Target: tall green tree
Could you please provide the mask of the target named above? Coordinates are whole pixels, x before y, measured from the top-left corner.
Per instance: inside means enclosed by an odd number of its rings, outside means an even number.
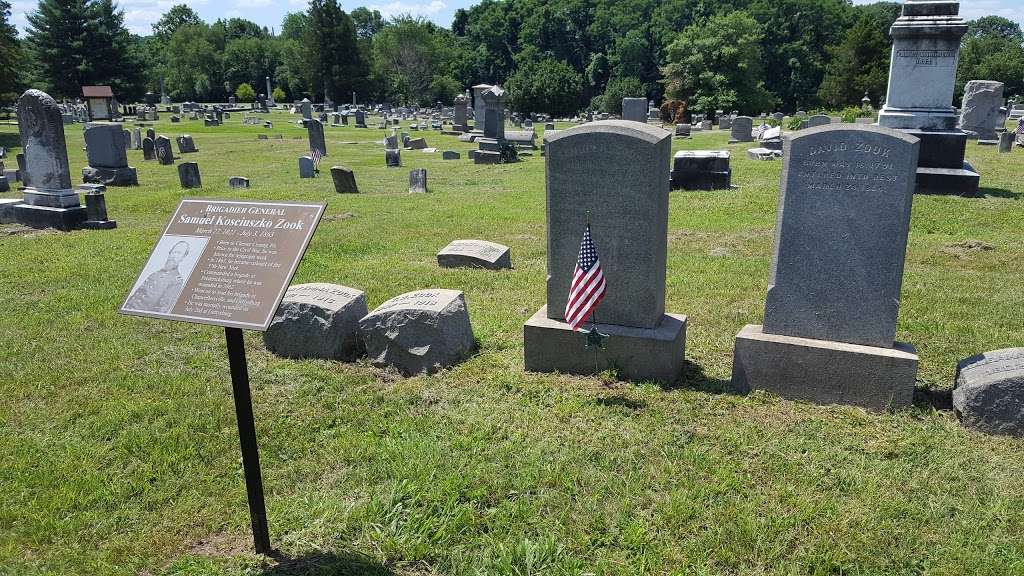
[[[532,61],[518,67],[509,79],[506,86],[510,94],[510,108],[518,112],[523,113],[543,112],[558,116],[570,116],[580,109],[579,99],[583,85],[582,76],[567,62],[548,59]]]
[[[436,25],[421,18],[403,16],[393,20],[375,36],[373,47],[373,62],[375,73],[384,82],[387,92],[405,103],[432,104],[430,87],[436,76],[446,76],[447,70],[443,57],[442,43],[438,37],[440,33]]]
[[[81,86],[88,83],[88,78],[91,72],[91,63],[87,59],[86,49],[89,44],[90,15],[86,0],[40,0],[36,10],[28,15],[27,42],[38,66],[39,79],[55,97],[75,97],[80,94]]]
[[[891,42],[884,34],[879,21],[871,15],[863,15],[848,32],[840,44],[830,49],[831,60],[827,66],[826,73],[819,90],[819,97],[828,105],[837,108],[850,105],[858,105],[866,92],[874,103],[880,102],[887,89]]]
[[[122,101],[128,102],[140,100],[145,91],[145,82],[138,40],[131,35],[124,25],[124,14],[112,0],[95,0],[89,4],[89,24],[86,49],[86,60],[90,63],[89,82],[98,85],[110,85],[115,95]]]
[[[345,100],[358,83],[354,80],[366,74],[365,66],[361,59],[356,40],[355,26],[350,16],[342,10],[336,0],[310,0],[305,41],[306,57],[305,74],[308,84],[314,95],[314,99],[329,97],[334,100]]]
[[[767,110],[774,105],[774,99],[764,86],[761,48],[762,32],[757,22],[745,12],[735,12],[722,16],[714,16],[707,21],[687,27],[667,49],[667,63],[662,69],[667,96],[686,101],[690,110],[712,114],[718,109],[727,110],[737,109],[748,114]]]
[[[956,94],[957,98],[962,97],[964,87],[969,80],[992,80],[1004,83],[1004,91],[1005,95],[1024,94],[1024,34],[1018,24],[1005,18],[997,16],[987,16],[971,22],[962,42],[957,74]]]
[[[11,11],[11,4],[5,0],[0,0],[0,102],[7,103],[14,100],[23,87],[24,79],[23,73],[25,69],[24,54],[17,36],[17,32],[14,26],[10,23]]]

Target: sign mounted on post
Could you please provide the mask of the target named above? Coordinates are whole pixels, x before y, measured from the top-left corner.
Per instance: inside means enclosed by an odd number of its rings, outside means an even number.
[[[125,314],[265,331],[272,319],[325,208],[324,204],[183,199],[119,311]]]
[[[119,311],[124,314],[224,326],[255,551],[261,554],[270,554],[271,550],[242,329],[267,330],[325,209],[324,204],[187,199],[182,200]]]

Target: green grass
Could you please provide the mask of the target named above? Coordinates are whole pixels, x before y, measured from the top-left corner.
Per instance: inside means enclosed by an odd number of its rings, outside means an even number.
[[[297,179],[297,157],[308,149],[304,132],[276,113],[275,125],[285,140],[257,141],[262,128],[241,126],[237,117],[218,129],[160,121],[158,133],[195,135],[204,189],[181,191],[176,170],[128,153],[142,186],[108,190],[107,203],[117,231],[35,232],[0,226],[0,574],[623,574],[1024,574],[1024,442],[962,430],[952,414],[926,404],[890,415],[727,393],[734,335],[762,318],[781,163],[751,161],[719,131],[676,142],[675,147],[732,149],[735,191],[672,193],[666,310],[689,315],[686,378],[675,388],[523,372],[522,324],[545,301],[544,161],[538,154],[514,165],[476,166],[464,155],[472,146],[427,131],[428,145],[463,151],[463,160],[442,162],[439,153],[403,152],[403,169],[385,169],[380,129],[328,128],[328,166],[339,162],[355,169],[361,195],[335,195],[327,170],[316,180]],[[283,360],[268,353],[255,332],[246,337],[272,541],[281,554],[270,561],[253,555],[222,329],[121,316],[115,313],[177,202],[184,196],[325,201],[329,206],[295,281],[327,281],[365,289],[371,308],[404,291],[438,286],[464,290],[481,351],[469,361],[437,375],[404,379],[367,365]],[[1021,288],[1024,151],[1006,155],[969,143],[968,158],[983,176],[984,198],[915,197],[898,336],[919,349],[921,391],[949,389],[957,360],[985,350],[1022,344],[1024,298]],[[440,270],[434,254],[455,238],[482,238],[510,245],[514,271]],[[76,173],[85,163],[79,126],[67,127],[71,164]],[[408,170],[428,168],[430,194],[408,195]],[[227,179],[235,175],[251,177],[251,190],[228,190]],[[0,127],[0,139],[11,145],[15,127]]]

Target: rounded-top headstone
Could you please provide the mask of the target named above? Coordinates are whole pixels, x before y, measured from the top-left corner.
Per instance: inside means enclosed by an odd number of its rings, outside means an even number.
[[[20,135],[27,166],[26,174],[21,178],[27,185],[40,190],[70,190],[72,186],[66,147],[62,116],[60,105],[49,95],[39,90],[29,89],[22,94],[17,105]]]
[[[377,367],[392,366],[405,376],[434,372],[455,364],[468,357],[476,346],[463,292],[445,289],[429,289],[410,292],[390,299],[360,320],[360,328],[370,361]]]
[[[954,410],[964,426],[987,433],[1017,436],[1024,436],[1024,348],[1013,348],[987,352],[961,361],[958,365],[953,394]]]
[[[265,346],[277,355],[289,358],[316,358],[346,361],[355,360],[363,354],[364,346],[359,330],[359,322],[368,312],[364,291],[330,283],[310,283],[292,286],[288,289],[264,337]]]
[[[453,241],[442,249],[437,255],[438,265],[444,268],[459,268],[463,267],[476,268],[484,268],[494,270],[511,268],[510,250],[508,246],[483,240],[469,239]]]

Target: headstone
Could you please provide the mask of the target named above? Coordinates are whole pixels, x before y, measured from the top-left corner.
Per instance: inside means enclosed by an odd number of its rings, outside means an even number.
[[[299,178],[314,178],[316,173],[316,169],[311,157],[307,156],[302,156],[298,158],[299,168]]]
[[[809,117],[807,121],[807,127],[811,128],[824,125],[827,125],[831,123],[831,118],[828,116],[819,114]]]
[[[473,99],[473,105],[474,131],[482,133],[486,127],[486,122],[485,105],[483,97],[483,93],[491,88],[491,85],[484,84],[480,84],[472,87]]]
[[[82,192],[85,199],[87,218],[82,224],[83,229],[100,230],[116,229],[117,225],[115,221],[108,219],[104,194],[106,189],[104,184],[91,184],[87,183],[79,186],[78,190]]]
[[[385,150],[386,167],[391,168],[400,167],[401,165],[400,149],[389,149]]]
[[[141,128],[135,127],[132,131],[132,138],[131,145],[133,150],[142,150],[142,141]]]
[[[675,124],[675,136],[685,138],[689,138],[691,135],[691,124],[681,123],[683,124]]]
[[[418,168],[412,170],[409,175],[409,193],[425,193],[428,191],[427,186],[427,170],[424,168]]]
[[[236,189],[242,189],[250,187],[250,182],[248,178],[236,176],[229,178],[229,188]]]
[[[1007,153],[1011,152],[1017,135],[1012,132],[1004,132],[999,134],[999,146],[998,151],[1001,153]]]
[[[730,189],[731,183],[730,152],[726,151],[678,151],[674,157],[673,169],[670,174],[671,185],[672,189],[695,190],[709,190]]]
[[[752,122],[752,118],[745,116],[737,116],[733,121],[731,129],[729,143],[752,142],[753,138],[752,131],[753,127]]]
[[[176,139],[179,151],[181,154],[199,152],[195,145],[193,139],[190,135],[186,134],[178,137]]]
[[[271,352],[286,358],[313,358],[352,362],[364,354],[365,348],[359,329],[359,322],[368,312],[364,291],[330,283],[308,283],[289,287],[270,325],[264,335],[264,344]]]
[[[14,216],[18,223],[35,228],[53,228],[66,231],[80,227],[86,218],[86,209],[80,205],[78,194],[72,188],[63,123],[60,106],[47,94],[38,90],[31,89],[24,92],[17,102],[18,124],[25,162],[22,178],[25,185],[22,202],[13,206]]]
[[[732,124],[732,118],[728,116],[719,116],[719,126],[720,130],[731,130]]]
[[[475,348],[475,340],[464,296],[460,290],[430,289],[403,294],[387,301],[359,321],[360,329],[370,362],[377,367],[392,367],[405,376],[436,372],[468,358]]]
[[[481,240],[454,240],[437,253],[437,264],[443,268],[483,268],[492,270],[511,269],[510,248],[497,243]]]
[[[174,156],[170,140],[165,136],[160,135],[155,139],[154,144],[156,157],[161,165],[169,165],[174,163]]]
[[[138,185],[136,170],[128,166],[127,155],[127,144],[124,137],[125,132],[116,124],[91,124],[86,127],[84,134],[86,146],[88,166],[82,169],[83,182],[121,186]]]
[[[319,150],[322,156],[327,156],[323,124],[320,120],[313,119],[306,122],[310,150]]]
[[[413,150],[426,149],[427,145],[424,138],[411,138],[406,142],[406,147]]]
[[[1003,94],[1004,86],[1003,82],[980,80],[967,81],[964,91],[962,111],[960,117],[960,128],[967,133],[968,138],[976,138],[980,140],[997,140],[996,126],[1000,108],[1004,103]]]
[[[156,137],[156,133],[154,129],[150,128],[148,128],[146,132],[146,136],[150,139],[155,141]]]
[[[467,112],[466,108],[468,99],[465,95],[459,94],[455,99],[454,103],[453,120],[453,130],[460,132],[468,132]]]
[[[626,120],[646,123],[646,113],[648,105],[646,98],[632,98],[628,97],[622,99],[622,119]]]
[[[179,179],[181,187],[187,189],[202,187],[200,174],[197,162],[182,162],[178,167]]]
[[[831,125],[808,129],[786,139],[782,189],[777,214],[775,253],[769,279],[763,326],[747,325],[736,338],[732,380],[737,390],[766,389],[789,398],[824,403],[852,404],[875,410],[906,406],[912,402],[918,359],[912,346],[894,342],[914,186],[919,140],[902,132],[874,126]]]
[[[461,158],[460,152],[450,150],[446,150],[442,152],[442,160],[457,160]]]
[[[959,16],[959,2],[952,0],[941,0],[931,2],[909,1],[903,4],[902,13],[889,30],[893,43],[886,100],[877,120],[880,126],[901,130],[921,140],[916,177],[917,193],[972,195],[977,193],[980,176],[964,159],[967,135],[957,127],[957,114],[952,104],[961,39],[968,29],[967,23]]]
[[[351,169],[344,166],[335,166],[331,168],[331,173],[336,193],[359,193],[354,173]]]
[[[155,160],[156,158],[155,145],[153,140],[147,137],[142,140],[142,148],[143,152],[144,160]]]
[[[300,109],[302,116],[303,120],[308,120],[312,119],[312,102],[308,98],[304,98],[300,104]]]
[[[965,427],[987,433],[1022,437],[1024,433],[1024,348],[1013,348],[987,352],[961,361],[958,365],[952,396],[954,411]]]
[[[365,117],[365,112],[357,109],[355,112],[355,128],[366,128]]]
[[[588,123],[545,136],[546,161],[548,273],[547,302],[524,326],[526,369],[531,371],[591,374],[615,367],[622,378],[676,381],[683,367],[686,316],[665,314],[665,298],[669,181],[666,176],[671,147],[671,133],[658,127],[632,121],[614,120]],[[607,285],[607,294],[595,311],[598,332],[607,335],[603,348],[587,348],[587,339],[563,321],[571,280],[588,220]]]

